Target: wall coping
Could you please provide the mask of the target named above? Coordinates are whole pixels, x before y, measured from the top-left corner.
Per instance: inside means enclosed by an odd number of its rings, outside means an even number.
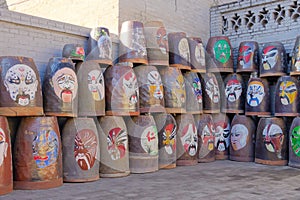
[[[280,2],[285,0],[246,0],[239,2],[240,1],[236,1],[219,5],[212,6],[210,9],[212,11],[221,10],[221,13],[224,13],[228,11],[233,12],[231,11],[240,10],[246,8],[257,6],[267,5],[271,3]]]

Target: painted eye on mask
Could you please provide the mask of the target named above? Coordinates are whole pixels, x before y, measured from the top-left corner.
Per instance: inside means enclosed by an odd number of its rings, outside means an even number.
[[[274,52],[268,55],[266,55],[266,58],[274,57],[276,54],[276,52]]]
[[[8,79],[9,83],[14,84],[20,84],[20,82],[21,82],[19,77],[15,77],[17,78],[10,78]]]
[[[198,140],[197,136],[195,136],[194,138],[193,136],[194,142],[195,142],[199,141]]]
[[[223,135],[226,139],[229,135],[229,131],[228,130],[224,130]]]
[[[203,135],[205,136],[209,136],[211,134],[207,131],[204,131]]]
[[[26,76],[25,83],[28,84],[32,84],[34,81],[32,77],[28,78]]]
[[[293,139],[298,139],[300,135],[299,135],[297,131],[293,131],[292,136]]]

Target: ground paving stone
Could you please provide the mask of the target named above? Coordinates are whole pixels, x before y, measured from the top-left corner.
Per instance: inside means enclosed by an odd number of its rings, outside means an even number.
[[[84,183],[64,183],[62,187],[44,190],[15,190],[11,193],[6,195],[0,196],[0,200],[32,200],[34,199],[53,200],[61,199],[68,200],[118,199],[137,199],[141,200],[156,199],[168,200],[171,199],[212,199],[300,199],[300,169],[292,168],[288,166],[271,166],[258,164],[251,162],[244,163],[226,160],[222,161],[217,161],[209,163],[200,163],[195,166],[183,166],[168,170],[160,170],[154,173],[138,174],[132,174],[129,176],[121,178],[101,178],[97,181]]]

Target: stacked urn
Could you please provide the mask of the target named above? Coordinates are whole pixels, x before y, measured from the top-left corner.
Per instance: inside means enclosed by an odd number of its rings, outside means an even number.
[[[205,47],[200,37],[189,37],[183,32],[167,32],[162,21],[152,21],[145,23],[137,21],[127,21],[122,24],[119,35],[119,46],[117,59],[113,60],[112,43],[108,28],[100,27],[92,29],[89,36],[86,54],[81,44],[65,44],[62,50],[62,57],[50,57],[44,77],[41,78],[32,58],[5,56],[0,57],[0,64],[2,75],[0,81],[0,146],[0,175],[5,178],[0,180],[0,194],[8,193],[14,189],[44,189],[61,186],[65,182],[82,182],[95,181],[102,177],[122,177],[134,173],[145,173],[205,162],[228,159],[236,161],[249,162],[254,161],[259,164],[300,166],[300,145],[299,92],[300,58],[299,54],[300,38],[296,37],[296,42],[292,54],[291,68],[289,70],[284,45],[278,42],[265,43],[260,45],[254,41],[247,41],[240,43],[235,68],[232,49],[229,38],[225,36],[211,37]]]

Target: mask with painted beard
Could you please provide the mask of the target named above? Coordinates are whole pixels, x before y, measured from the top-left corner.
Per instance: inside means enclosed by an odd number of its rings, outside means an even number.
[[[208,124],[204,126],[203,130],[202,130],[200,139],[201,139],[200,143],[201,145],[199,151],[199,158],[203,158],[209,154],[213,149],[214,151],[214,135],[213,135],[215,130],[214,129],[213,124],[209,123]]]
[[[163,54],[167,54],[169,50],[168,45],[168,39],[167,35],[166,30],[164,27],[160,27],[157,31],[156,36],[156,40],[159,47],[159,48]]]
[[[104,93],[104,84],[103,75],[101,71],[99,70],[93,70],[88,73],[88,88],[89,90],[92,94],[92,96],[95,101],[99,101],[103,99],[105,94]]]
[[[185,126],[182,133],[181,140],[183,146],[186,153],[187,153],[191,156],[195,156],[197,152],[198,145],[198,141],[197,132],[196,128],[194,124],[189,124]]]
[[[4,81],[4,84],[6,88],[9,93],[12,100],[13,100],[20,105],[23,106],[30,104],[30,100],[34,100],[37,91],[38,83],[37,76],[33,69],[28,66],[24,64],[17,64],[13,66],[6,72],[6,73]]]
[[[229,102],[233,102],[237,101],[240,97],[242,93],[242,86],[240,82],[236,79],[231,79],[227,82],[225,90],[225,94],[227,98],[227,99]]]
[[[136,77],[134,73],[133,72],[129,72],[127,73],[126,73],[123,79],[123,86],[125,93],[128,98],[129,104],[129,106],[133,107],[137,104],[138,100],[139,91],[138,90],[138,85]]]
[[[162,143],[164,147],[166,152],[170,155],[176,150],[176,125],[174,124],[168,124],[165,128],[163,132],[163,134],[162,139],[163,139]]]
[[[291,81],[284,81],[280,83],[279,90],[279,94],[280,100],[283,105],[288,105],[293,103],[297,97],[298,91],[295,83]]]
[[[161,78],[160,74],[156,71],[150,71],[147,77],[148,78],[147,83],[149,84],[150,90],[150,94],[152,94],[154,98],[159,99],[159,100],[163,98],[163,87]]]
[[[224,151],[228,148],[229,144],[229,140],[230,140],[229,136],[230,130],[230,124],[225,122],[216,122],[215,125],[215,146],[218,151]]]
[[[262,63],[264,70],[269,70],[273,68],[275,68],[274,67],[278,61],[279,60],[278,55],[278,49],[274,46],[268,46],[263,49],[262,58]]]
[[[215,76],[213,74],[212,76],[208,78],[208,79],[205,83],[205,90],[209,97],[213,103],[218,103],[220,98],[220,96],[219,87]]]
[[[281,151],[284,138],[283,132],[281,128],[276,124],[267,124],[263,131],[262,135],[263,137],[263,141],[265,145],[266,148],[269,152],[276,153],[276,154],[278,158],[282,158]]]
[[[263,86],[262,82],[257,81],[253,81],[249,83],[247,91],[247,103],[251,106],[257,106],[262,102],[265,95],[264,84]]]
[[[96,159],[96,155],[98,146],[97,138],[95,134],[92,130],[88,129],[83,129],[77,133],[75,139],[74,152],[76,161],[81,169],[83,170],[87,170],[91,169],[94,165]]]
[[[66,68],[62,68],[55,72],[55,73],[52,78],[52,83],[54,90],[55,94],[64,102],[69,103],[71,103],[73,99],[75,99],[77,92],[78,88],[78,84],[77,77],[74,71],[70,68],[64,67]]]
[[[116,160],[120,159],[124,157],[127,149],[128,144],[128,140],[126,131],[122,130],[122,129],[118,127],[109,131],[109,133],[107,137],[107,148],[108,152],[110,155],[112,160]]]

